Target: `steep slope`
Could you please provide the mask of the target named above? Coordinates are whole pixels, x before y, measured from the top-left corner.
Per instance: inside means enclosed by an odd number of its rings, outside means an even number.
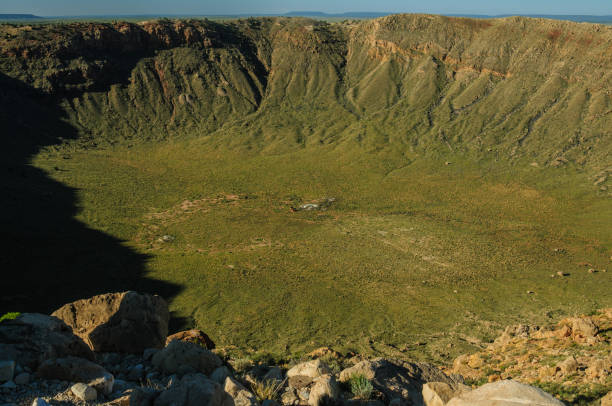
[[[91,142],[163,138],[170,134],[209,134],[224,127],[229,143],[277,151],[289,150],[307,145],[349,140],[377,149],[391,146],[405,152],[444,151],[448,153],[471,151],[478,156],[500,158],[523,156],[543,164],[560,165],[570,161],[602,170],[609,163],[612,103],[609,95],[612,84],[612,27],[522,18],[479,20],[422,15],[398,15],[360,22],[332,24],[306,19],[270,18],[241,20],[220,24],[205,20],[179,21],[156,21],[139,23],[2,26],[0,71],[60,99],[68,120]]]

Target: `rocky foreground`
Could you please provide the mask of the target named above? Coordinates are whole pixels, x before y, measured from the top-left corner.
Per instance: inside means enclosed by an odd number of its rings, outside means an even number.
[[[81,405],[196,406],[299,406],[346,405],[389,406],[560,405],[564,403],[540,389],[520,382],[571,382],[568,386],[595,383],[609,388],[612,359],[608,334],[612,325],[612,309],[593,316],[563,320],[557,328],[520,327],[509,329],[483,352],[457,359],[451,374],[431,364],[379,358],[370,360],[351,354],[344,356],[328,348],[313,351],[304,362],[291,365],[265,365],[229,358],[200,330],[190,330],[168,336],[169,310],[163,298],[132,292],[97,296],[65,305],[50,316],[41,314],[23,314],[0,322],[0,405]],[[466,385],[466,379],[490,381],[480,387]],[[596,403],[612,406],[612,391]],[[548,356],[563,362],[546,362]],[[586,348],[597,348],[589,353]]]

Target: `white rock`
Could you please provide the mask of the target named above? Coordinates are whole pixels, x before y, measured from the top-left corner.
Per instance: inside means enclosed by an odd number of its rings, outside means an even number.
[[[327,366],[322,362],[318,359],[302,363],[301,363],[288,370],[286,374],[288,378],[295,376],[306,376],[313,379],[325,374],[329,374],[331,372]]]
[[[84,401],[92,401],[97,399],[97,392],[94,388],[87,385],[83,383],[77,383],[71,387],[71,391],[76,397]]]
[[[487,384],[470,392],[465,392],[447,402],[447,406],[524,406],[528,405],[533,406],[564,406],[564,404],[549,394],[537,388],[510,380],[505,380]]]
[[[0,382],[3,382],[10,381],[13,379],[15,368],[15,361],[11,360],[2,360],[4,361],[0,361]]]

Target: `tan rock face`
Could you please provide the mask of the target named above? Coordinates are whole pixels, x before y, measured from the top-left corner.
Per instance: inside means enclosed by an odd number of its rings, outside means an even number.
[[[116,352],[139,353],[148,348],[162,348],[165,343],[168,330],[169,312],[166,302],[161,297],[133,292],[125,292],[100,295],[68,304],[55,311],[52,315],[62,320],[73,329],[74,333],[83,339],[94,352]]]

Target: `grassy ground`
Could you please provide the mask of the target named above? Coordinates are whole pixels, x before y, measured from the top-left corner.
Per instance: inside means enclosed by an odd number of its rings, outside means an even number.
[[[494,337],[502,326],[523,321],[536,322],[566,314],[612,305],[611,272],[588,273],[588,269],[612,268],[612,206],[608,197],[598,196],[580,172],[570,167],[542,169],[519,163],[512,167],[491,161],[471,162],[450,156],[410,161],[398,154],[381,152],[368,154],[344,145],[314,147],[287,154],[267,155],[223,149],[201,138],[89,151],[49,151],[38,154],[32,162],[56,180],[77,190],[81,208],[76,218],[90,227],[125,241],[127,246],[150,257],[147,277],[180,285],[183,290],[169,302],[174,315],[205,331],[220,345],[234,345],[245,351],[255,349],[280,354],[297,354],[324,344],[371,354],[382,354],[445,361]],[[290,207],[330,196],[338,199],[327,211],[290,211]],[[173,242],[159,242],[163,235],[174,236]],[[569,276],[550,278],[560,270]]]

